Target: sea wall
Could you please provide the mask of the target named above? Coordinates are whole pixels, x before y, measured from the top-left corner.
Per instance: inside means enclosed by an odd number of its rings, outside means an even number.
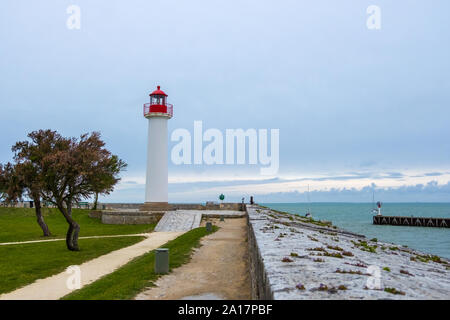
[[[118,209],[135,209],[137,210],[143,204],[139,203],[103,203],[99,206],[102,208],[105,207],[103,208],[107,210]]]
[[[248,221],[248,240],[249,260],[249,264],[251,283],[251,294],[253,300],[273,300],[273,295],[269,281],[268,276],[267,278],[264,262],[262,257],[260,251],[255,235],[252,224]]]
[[[97,219],[101,219],[102,217],[103,212],[99,210],[92,210],[94,211],[90,211],[88,215],[91,218]]]
[[[450,295],[450,261],[446,259],[416,251],[406,247],[371,239],[338,228],[327,222],[316,221],[301,216],[284,213],[253,205],[247,205],[248,221],[248,238],[250,271],[252,286],[252,295],[254,299],[296,300],[301,299],[448,299]]]
[[[169,204],[171,210],[228,210],[245,211],[245,204],[239,203],[209,203],[204,204],[196,203],[181,203]],[[99,205],[99,209],[104,207],[105,210],[124,209],[130,209],[137,210],[143,205],[136,203],[103,203]]]
[[[157,223],[166,211],[139,211],[140,204],[105,204],[106,210],[96,210],[89,213],[90,218],[101,219],[102,223],[107,224],[146,224]],[[245,215],[245,204],[237,203],[225,203],[223,204],[208,204],[204,205],[200,204],[170,204],[170,210],[194,210],[205,211],[205,215],[211,218],[219,218],[223,215],[229,218],[236,218],[241,216],[230,211],[243,211],[241,215]]]

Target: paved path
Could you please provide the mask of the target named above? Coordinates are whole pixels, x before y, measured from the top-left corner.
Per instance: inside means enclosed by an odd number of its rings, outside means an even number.
[[[160,220],[156,227],[155,226],[155,231],[188,231],[195,228],[199,227],[201,222],[202,216],[207,217],[216,217],[223,216],[228,218],[235,217],[235,218],[242,217],[246,214],[245,212],[228,210],[178,210],[176,211],[170,211],[166,212],[164,216]]]
[[[81,275],[81,287],[91,283],[106,275],[111,273],[135,258],[159,247],[165,243],[176,238],[185,232],[200,226],[202,215],[211,216],[223,215],[227,217],[234,216],[242,216],[243,212],[235,211],[195,210],[179,210],[168,212],[163,216],[153,232],[145,234],[115,235],[80,237],[80,239],[137,236],[144,236],[148,238],[131,246],[114,251],[86,262],[80,265]],[[60,299],[74,290],[68,288],[67,283],[68,279],[72,277],[71,273],[62,272],[44,279],[40,279],[29,285],[6,294],[0,295],[0,300],[53,300]],[[37,240],[18,242],[0,243],[0,245],[8,245],[60,241],[66,240],[64,239],[47,239],[45,240]]]
[[[179,210],[175,211],[170,211],[166,212],[157,225],[153,231],[158,232],[165,231],[163,232],[174,231],[188,231],[199,227],[201,222],[202,214],[202,210]]]
[[[8,242],[0,243],[0,245],[9,245],[26,244],[41,243],[48,242],[63,241],[67,240],[64,238],[59,238],[57,239],[34,240],[17,242]],[[131,237],[142,236],[147,237],[150,235],[147,233],[141,233],[139,234],[135,234],[115,235],[93,236],[78,237],[80,238],[78,239],[90,239],[105,238],[126,237]]]
[[[114,271],[135,258],[159,247],[165,243],[180,236],[183,232],[154,232],[146,235],[147,239],[131,246],[114,251],[84,263],[79,266],[81,270],[81,287],[85,286]],[[73,291],[73,289],[69,289],[67,285],[67,280],[73,275],[63,272],[56,275],[43,279],[38,280],[31,284],[6,294],[0,295],[0,300],[54,300],[59,299]]]

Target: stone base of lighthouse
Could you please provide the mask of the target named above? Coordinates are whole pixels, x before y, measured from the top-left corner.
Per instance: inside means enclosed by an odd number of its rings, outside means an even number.
[[[166,202],[146,202],[138,209],[141,211],[167,211],[172,210],[172,206]]]

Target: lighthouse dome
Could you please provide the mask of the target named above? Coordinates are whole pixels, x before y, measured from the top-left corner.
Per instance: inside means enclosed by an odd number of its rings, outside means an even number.
[[[157,90],[153,91],[150,95],[150,96],[157,95],[162,95],[167,96],[167,94],[165,94],[165,92],[160,89],[160,86],[157,86]]]

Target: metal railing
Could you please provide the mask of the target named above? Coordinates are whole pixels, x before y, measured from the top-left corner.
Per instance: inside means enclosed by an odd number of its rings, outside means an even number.
[[[173,115],[173,105],[168,103],[164,104],[156,104],[146,103],[145,102],[143,111],[144,117],[152,113],[159,113],[166,114],[170,117],[174,116]]]

